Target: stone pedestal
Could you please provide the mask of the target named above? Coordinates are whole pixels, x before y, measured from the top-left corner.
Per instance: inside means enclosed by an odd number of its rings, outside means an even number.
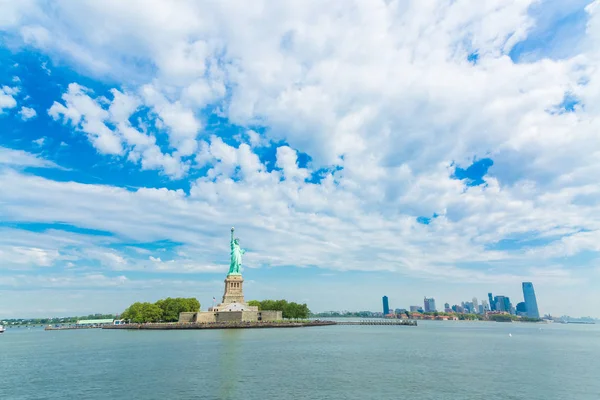
[[[225,280],[225,289],[223,297],[222,304],[227,304],[236,303],[245,304],[244,300],[243,289],[243,279],[241,275],[232,275],[227,276]]]

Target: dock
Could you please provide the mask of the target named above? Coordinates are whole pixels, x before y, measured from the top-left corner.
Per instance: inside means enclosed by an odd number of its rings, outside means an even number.
[[[65,330],[74,330],[93,329],[99,329],[103,327],[101,326],[76,326],[62,325],[60,326],[47,326],[43,329],[46,331]]]
[[[363,320],[361,321],[350,321],[336,322],[337,325],[359,325],[380,326],[417,326],[417,321],[413,320]]]

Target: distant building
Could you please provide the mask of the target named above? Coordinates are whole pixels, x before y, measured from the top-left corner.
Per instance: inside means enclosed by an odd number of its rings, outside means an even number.
[[[490,309],[488,302],[486,300],[482,300],[481,306],[483,307],[483,313],[485,313],[491,310]]]
[[[465,311],[464,307],[459,305],[453,305],[451,308],[454,312],[459,313],[464,313]]]
[[[429,298],[425,297],[424,300],[424,311],[427,312],[436,312],[436,309],[435,302],[434,298]]]
[[[389,304],[388,302],[388,298],[387,296],[383,296],[382,300],[383,302],[383,314],[384,316],[390,314]]]
[[[419,312],[423,312],[423,311],[422,307],[418,306],[410,306],[410,312],[412,313]]]
[[[406,313],[407,310],[405,309],[398,308],[396,309],[395,310],[395,314],[402,314]]]
[[[478,300],[476,297],[473,297],[472,301],[473,307],[473,312],[475,313],[479,313],[479,309]]]
[[[462,306],[468,314],[469,313],[474,313],[474,307],[472,302],[464,302],[463,301]]]
[[[495,302],[492,293],[488,293],[488,298],[490,306],[490,310],[492,311],[496,311],[495,308]]]
[[[522,285],[525,305],[526,307],[527,316],[531,318],[539,318],[539,312],[535,293],[532,282],[523,282]]]
[[[510,298],[506,296],[495,296],[494,299],[494,311],[501,311],[510,313],[512,308],[512,305],[510,301]]]
[[[449,303],[445,303],[444,306],[444,312],[448,312],[447,313],[452,311],[451,307],[450,307]]]
[[[79,320],[75,323],[78,325],[113,325],[115,320],[111,319],[96,319],[94,320]],[[97,314],[95,316],[101,315],[102,314]]]
[[[527,316],[527,311],[526,304],[525,302],[521,302],[517,304],[516,309],[516,314],[520,316]]]

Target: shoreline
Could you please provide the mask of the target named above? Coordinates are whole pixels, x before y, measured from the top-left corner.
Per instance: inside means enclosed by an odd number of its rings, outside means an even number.
[[[279,328],[294,328],[322,326],[338,325],[333,321],[310,321],[308,322],[245,322],[223,323],[156,323],[134,324],[112,325],[102,326],[102,329],[125,330],[190,330],[213,329],[256,329]]]

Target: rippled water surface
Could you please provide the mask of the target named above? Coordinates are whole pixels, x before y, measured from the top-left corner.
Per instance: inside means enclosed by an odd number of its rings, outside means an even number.
[[[119,399],[354,399],[509,400],[513,399],[542,400],[600,400],[600,325],[525,324],[470,322],[421,322],[418,327],[392,326],[338,326],[282,329],[199,331],[117,331],[113,330],[45,331],[38,329],[10,329],[0,337],[0,399]]]

